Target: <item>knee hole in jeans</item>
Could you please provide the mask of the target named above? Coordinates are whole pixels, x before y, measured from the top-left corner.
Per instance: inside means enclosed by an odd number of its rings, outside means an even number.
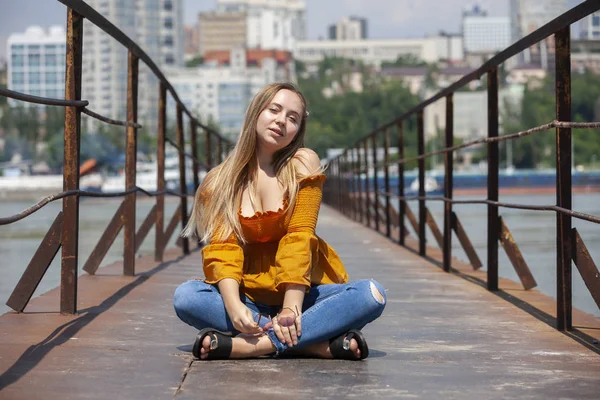
[[[383,296],[377,288],[373,282],[370,282],[370,286],[371,292],[376,301],[381,304],[385,304],[383,303],[385,302]]]

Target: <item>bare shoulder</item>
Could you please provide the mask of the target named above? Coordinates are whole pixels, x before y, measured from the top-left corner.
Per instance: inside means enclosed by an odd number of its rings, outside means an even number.
[[[312,150],[308,148],[299,148],[292,159],[297,171],[300,175],[307,176],[317,173],[321,170],[321,164],[319,156]]]

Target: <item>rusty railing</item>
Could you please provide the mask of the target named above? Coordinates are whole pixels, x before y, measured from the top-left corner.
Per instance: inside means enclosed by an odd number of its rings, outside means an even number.
[[[418,238],[418,254],[426,256],[426,226],[430,227],[434,238],[443,253],[442,267],[445,272],[451,272],[451,235],[454,231],[473,268],[478,269],[483,265],[452,206],[456,204],[487,204],[487,288],[491,291],[498,291],[498,242],[503,246],[525,289],[536,287],[536,282],[506,224],[499,214],[499,207],[555,212],[557,217],[557,247],[556,328],[561,331],[572,330],[572,313],[571,260],[575,263],[596,304],[600,307],[600,274],[577,230],[572,227],[572,217],[600,224],[600,217],[572,211],[571,155],[571,128],[600,128],[599,122],[574,123],[571,117],[571,70],[570,25],[600,9],[598,0],[587,0],[499,53],[480,67],[393,120],[379,127],[329,162],[328,181],[324,195],[324,202],[403,245],[408,232],[404,224],[407,218]],[[499,67],[510,58],[553,35],[555,44],[556,92],[556,120],[525,131],[499,136],[498,77]],[[499,202],[499,142],[516,139],[548,130],[556,129],[556,205],[537,206]],[[488,137],[454,146],[453,117],[453,94],[471,81],[479,79],[487,74],[488,112]],[[453,154],[456,150],[487,143],[488,165],[487,200],[453,200]],[[423,116],[425,108],[435,102],[445,99],[446,107],[445,148],[425,154]],[[444,154],[444,195],[436,197],[425,195],[425,158],[440,154]],[[404,158],[404,126],[410,118],[416,118],[418,141],[418,157]],[[406,196],[404,187],[405,163],[418,161],[418,196]],[[442,233],[426,206],[426,201],[444,201],[444,222]],[[390,133],[396,131],[398,147],[398,161],[389,161]],[[393,194],[390,189],[390,168],[393,164],[398,168],[398,191]],[[418,200],[418,216],[413,215],[407,200]],[[377,160],[377,148],[383,148],[384,160]],[[383,188],[379,188],[380,170],[383,170]],[[391,198],[399,201],[398,210],[391,205]],[[367,155],[370,149],[372,153],[370,163]]]
[[[232,144],[217,132],[200,122],[183,104],[172,86],[149,56],[123,32],[82,0],[58,0],[67,7],[66,60],[65,100],[33,96],[0,88],[0,95],[27,102],[52,106],[65,107],[64,138],[63,192],[46,197],[36,204],[13,216],[0,218],[0,225],[7,225],[25,218],[51,202],[62,199],[62,207],[9,298],[7,305],[19,313],[23,311],[59,249],[62,249],[61,260],[60,313],[73,315],[77,310],[77,303],[79,216],[79,198],[84,196],[101,197],[125,197],[83,267],[87,273],[94,274],[120,231],[124,229],[123,275],[135,276],[135,255],[154,224],[155,230],[154,259],[162,263],[165,248],[180,221],[184,227],[188,218],[188,196],[185,175],[185,157],[191,158],[194,187],[199,185],[199,172],[201,168],[207,171],[222,160],[223,154]],[[127,97],[127,121],[118,121],[99,115],[88,109],[89,102],[81,99],[83,25],[86,20],[100,28],[128,50]],[[125,168],[126,190],[119,193],[98,193],[79,190],[81,112],[108,124],[126,127]],[[158,80],[157,170],[157,191],[149,192],[136,186],[137,131],[140,127],[137,116],[139,60],[146,64]],[[165,189],[165,143],[169,143],[177,149],[179,156],[179,192]],[[155,197],[157,201],[140,226],[136,228],[136,197],[138,192]],[[166,134],[167,120],[167,91],[176,102],[176,141],[169,139]],[[165,229],[164,222],[165,198],[167,194],[179,197],[181,202]],[[188,116],[191,148],[191,154],[185,153],[184,113]],[[200,161],[198,154],[198,127],[205,132],[204,148],[205,152],[204,161]],[[181,246],[185,255],[190,252],[188,239],[181,239]]]

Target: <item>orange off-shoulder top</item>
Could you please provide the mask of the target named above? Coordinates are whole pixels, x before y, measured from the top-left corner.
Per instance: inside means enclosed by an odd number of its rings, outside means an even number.
[[[322,195],[322,189],[326,176],[322,174],[303,178],[299,183],[299,190],[292,214],[286,212],[288,199],[284,199],[283,207],[276,211],[258,212],[251,217],[239,216],[246,243],[243,247],[233,235],[225,242],[211,243],[202,249],[205,282],[215,284],[225,278],[233,278],[240,284],[240,288],[251,300],[269,305],[281,305],[284,299],[285,285],[289,283],[303,285],[309,290],[311,285],[339,283],[346,283],[348,278],[345,268],[336,252],[323,240],[316,235],[315,231]]]

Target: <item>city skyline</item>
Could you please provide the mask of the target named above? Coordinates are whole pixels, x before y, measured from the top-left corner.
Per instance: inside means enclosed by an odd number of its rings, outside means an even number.
[[[309,40],[326,39],[329,26],[345,16],[354,15],[365,18],[369,21],[368,38],[411,38],[428,36],[443,31],[450,33],[460,33],[461,12],[467,5],[478,4],[488,11],[489,16],[509,16],[509,0],[483,0],[479,1],[469,0],[424,1],[408,0],[372,0],[367,3],[360,0],[306,0],[307,8],[307,27]],[[4,49],[6,40],[11,33],[23,33],[27,27],[36,25],[46,29],[53,25],[65,25],[65,6],[58,1],[40,0],[23,0],[17,3],[13,1],[4,4],[4,12],[0,17],[0,49]],[[184,0],[184,24],[190,25],[197,21],[198,13],[215,9],[217,0]],[[573,7],[585,0],[569,0],[569,7]],[[433,16],[430,12],[433,3],[437,11]],[[577,24],[573,28],[575,34],[579,28]]]
[[[366,18],[369,22],[369,38],[421,37],[437,33],[442,30],[453,33],[459,33],[462,8],[470,4],[477,3],[490,12],[489,16],[509,16],[509,0],[484,0],[476,2],[471,0],[426,1],[406,0],[372,0],[368,3],[358,0],[306,0],[307,6],[308,39],[314,40],[327,37],[327,27],[345,16],[354,15]],[[24,32],[28,26],[36,25],[47,28],[53,25],[65,25],[65,6],[57,1],[39,0],[24,0],[20,2],[9,2],[4,5],[4,11],[0,17],[0,36],[6,37],[13,33]],[[184,0],[184,23],[189,25],[197,21],[198,12],[212,10],[216,5],[216,0]],[[582,2],[584,0],[568,0],[571,7]],[[431,15],[431,7],[435,4],[437,13]]]

